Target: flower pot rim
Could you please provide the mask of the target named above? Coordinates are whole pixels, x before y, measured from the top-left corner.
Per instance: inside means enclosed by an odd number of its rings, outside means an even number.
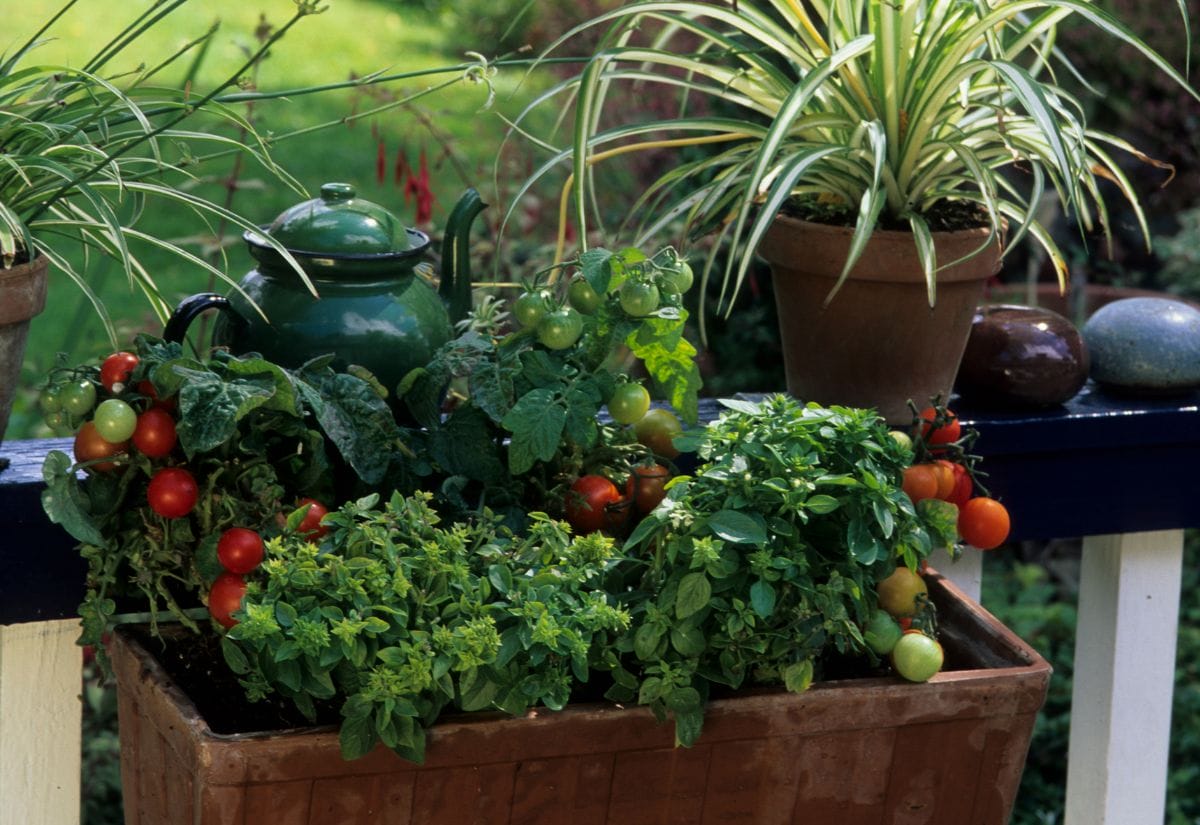
[[[836,235],[852,235],[856,227],[847,225],[818,222],[780,213],[775,216],[773,223],[787,225],[796,230],[817,234]],[[963,229],[931,231],[933,238],[985,238],[993,234],[990,224]],[[911,239],[913,235],[912,231],[907,229],[883,229],[878,227],[872,230],[871,238],[878,236],[883,239],[896,240]],[[1001,236],[1006,231],[1008,224],[1007,219],[1001,219]]]

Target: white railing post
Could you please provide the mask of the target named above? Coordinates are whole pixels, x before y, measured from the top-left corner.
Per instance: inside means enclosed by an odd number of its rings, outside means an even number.
[[[1161,825],[1164,819],[1183,541],[1182,529],[1084,538],[1077,627],[1066,797],[1065,825]]]
[[[78,619],[0,625],[0,825],[77,825],[80,817],[81,699],[82,655],[75,642],[80,632]]]

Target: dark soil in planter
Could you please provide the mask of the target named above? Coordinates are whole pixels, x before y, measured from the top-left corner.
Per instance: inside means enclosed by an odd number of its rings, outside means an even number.
[[[319,725],[336,725],[340,723],[340,703],[329,701],[316,703],[318,717],[315,723],[307,719],[287,697],[273,695],[257,702],[249,702],[237,675],[228,668],[220,649],[220,639],[214,635],[183,632],[155,639],[145,626],[130,629],[130,634],[148,651],[153,652],[165,671],[184,694],[191,699],[214,733],[225,735],[251,732],[284,730]]]
[[[927,211],[922,213],[932,232],[947,232],[978,228],[989,224],[986,212],[977,204],[966,201],[943,200],[936,203]],[[854,226],[857,219],[857,211],[844,205],[832,205],[820,204],[810,198],[794,198],[783,205],[782,214],[810,222],[849,227]],[[879,215],[878,228],[891,231],[911,231],[907,219],[897,219],[885,211]]]

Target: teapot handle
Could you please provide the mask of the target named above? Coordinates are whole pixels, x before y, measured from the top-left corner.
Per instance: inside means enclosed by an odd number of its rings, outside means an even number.
[[[460,198],[448,218],[442,246],[440,294],[443,300],[447,302],[451,322],[456,323],[466,317],[471,308],[470,231],[473,220],[486,206],[477,190],[471,187]]]
[[[188,327],[197,316],[210,309],[217,309],[228,314],[235,326],[245,325],[244,319],[233,308],[229,300],[218,293],[198,293],[182,300],[174,311],[164,327],[163,338],[167,341],[182,343]]]

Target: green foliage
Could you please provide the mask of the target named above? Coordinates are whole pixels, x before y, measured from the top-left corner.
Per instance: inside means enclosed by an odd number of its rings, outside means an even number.
[[[120,771],[120,746],[117,727],[117,694],[114,686],[106,686],[99,666],[85,657],[81,696],[82,702],[81,806],[80,819],[83,825],[123,825],[124,819],[121,801],[122,791]]]
[[[661,393],[687,421],[696,421],[701,382],[692,347],[682,336],[688,316],[679,293],[665,290],[659,308],[646,317],[632,317],[621,308],[617,291],[631,278],[663,285],[681,261],[668,247],[649,257],[637,250],[592,250],[566,266],[578,269],[603,299],[591,314],[581,314],[583,331],[575,346],[553,350],[539,343],[537,325],[505,334],[492,329],[472,329],[447,344],[430,363],[406,377],[397,392],[427,435],[436,486],[445,503],[462,510],[475,511],[481,503],[517,518],[522,511],[550,509],[583,468],[613,460],[624,447],[630,456],[625,469],[645,450],[634,445],[629,434],[597,423],[597,417],[617,386],[612,357],[623,345],[644,364]],[[565,305],[568,277],[550,283],[530,282],[530,293],[546,288],[551,306]],[[445,386],[456,384],[465,388],[465,397],[445,415],[440,402]]]
[[[425,730],[448,705],[466,711],[496,708],[516,715],[537,704],[559,710],[567,703],[573,685],[587,681],[590,667],[602,660],[618,634],[629,626],[629,616],[603,588],[605,576],[619,559],[610,539],[597,534],[572,538],[561,524],[539,517],[527,533],[516,537],[487,514],[473,522],[441,526],[427,493],[405,498],[395,495],[379,510],[376,495],[346,505],[328,520],[332,530],[322,548],[293,535],[269,542],[265,581],[247,596],[243,620],[228,633],[224,647],[230,668],[242,675],[252,698],[275,689],[312,717],[315,701],[338,699],[342,704],[341,746],[345,758],[363,757],[378,741],[416,762],[423,761]]]
[[[43,466],[47,485],[41,500],[48,515],[81,542],[80,548],[89,565],[87,596],[81,608],[83,627],[82,643],[97,644],[112,622],[118,596],[138,595],[146,599],[154,622],[162,609],[194,629],[197,625],[180,604],[180,597],[204,593],[219,571],[215,564],[215,539],[224,529],[237,525],[277,533],[276,516],[293,510],[296,495],[330,496],[335,469],[344,462],[361,483],[383,483],[401,436],[386,406],[368,383],[315,362],[291,372],[255,356],[240,358],[219,351],[204,361],[183,356],[179,345],[143,336],[137,342],[138,365],[130,383],[151,380],[159,399],[178,402],[178,437],[186,466],[200,487],[200,498],[193,512],[185,518],[167,519],[152,512],[145,496],[149,480],[164,463],[132,450],[117,460],[121,469],[79,477],[68,455],[53,450]],[[150,402],[130,396],[141,407]]]
[[[903,563],[913,568],[946,539],[940,513],[931,521],[900,491],[900,476],[910,456],[890,437],[885,423],[870,411],[803,405],[780,395],[759,403],[725,401],[731,411],[690,438],[702,463],[693,477],[672,483],[665,502],[642,522],[627,543],[651,559],[636,588],[649,595],[635,609],[631,648],[637,667],[609,693],[612,698],[649,704],[659,717],[674,716],[678,741],[689,745],[700,732],[703,701],[715,685],[736,689],[748,681],[782,682],[791,690],[803,690],[820,675],[823,657],[836,654],[870,656],[860,630],[876,607],[875,585]]]

